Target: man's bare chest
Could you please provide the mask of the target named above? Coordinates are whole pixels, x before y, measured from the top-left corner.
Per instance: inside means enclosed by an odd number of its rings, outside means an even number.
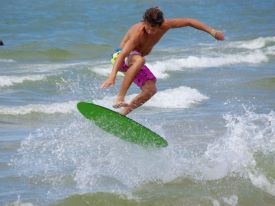
[[[146,49],[144,50],[148,49],[152,49],[153,46],[158,43],[161,38],[164,35],[151,35],[153,36],[148,35],[144,35],[143,38],[140,39],[138,47],[141,48]]]

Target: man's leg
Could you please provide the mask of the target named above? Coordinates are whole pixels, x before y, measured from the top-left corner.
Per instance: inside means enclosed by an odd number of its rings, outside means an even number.
[[[142,90],[140,94],[139,94],[132,100],[128,106],[124,108],[124,109],[121,113],[122,115],[126,115],[135,109],[143,104],[151,98],[157,91],[156,86],[156,82],[152,80],[147,80],[144,84],[141,89]]]
[[[124,78],[118,95],[116,101],[113,106],[115,108],[123,107],[128,106],[124,99],[127,92],[136,75],[144,64],[145,64],[145,61],[143,57],[139,55],[132,55],[130,59],[129,60],[130,66],[126,73]]]

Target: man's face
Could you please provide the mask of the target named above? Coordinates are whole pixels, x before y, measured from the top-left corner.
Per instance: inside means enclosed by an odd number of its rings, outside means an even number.
[[[146,23],[145,24],[145,30],[147,34],[152,35],[156,34],[159,30],[160,29],[159,26],[151,26],[150,24]]]

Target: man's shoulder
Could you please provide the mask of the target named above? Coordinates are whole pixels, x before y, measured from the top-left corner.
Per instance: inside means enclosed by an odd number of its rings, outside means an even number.
[[[144,27],[142,23],[142,22],[135,24],[129,29],[128,33],[130,36],[134,36],[136,37],[142,35],[144,32]]]
[[[138,22],[140,23],[137,23],[133,25],[132,26],[130,29],[130,31],[136,31],[134,32],[141,31],[142,31],[144,26],[143,26],[142,22]]]

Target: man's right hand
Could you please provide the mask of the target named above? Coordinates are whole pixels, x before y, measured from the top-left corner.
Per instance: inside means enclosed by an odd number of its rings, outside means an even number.
[[[115,84],[115,79],[109,77],[106,81],[101,84],[100,88],[105,89],[103,88],[108,88],[110,86],[114,86]]]
[[[218,31],[217,31],[215,35],[215,39],[218,40],[223,41],[224,39],[224,34],[222,32]]]

